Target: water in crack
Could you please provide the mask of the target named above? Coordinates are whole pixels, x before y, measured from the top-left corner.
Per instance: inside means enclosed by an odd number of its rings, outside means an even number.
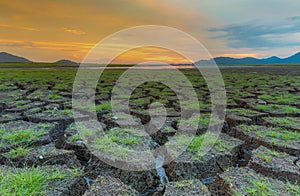
[[[164,155],[160,154],[158,154],[156,158],[156,169],[158,174],[160,178],[160,181],[163,187],[165,187],[165,186],[169,181],[168,177],[167,176],[164,168],[162,167],[164,162]]]

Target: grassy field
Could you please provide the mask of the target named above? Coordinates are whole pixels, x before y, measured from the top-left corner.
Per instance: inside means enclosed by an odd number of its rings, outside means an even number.
[[[200,116],[193,116],[187,119],[181,119],[181,106],[175,91],[167,86],[157,82],[147,82],[140,85],[132,92],[129,103],[129,109],[134,121],[127,120],[126,116],[113,116],[110,100],[113,88],[119,77],[127,70],[105,70],[98,82],[95,93],[95,109],[98,121],[102,123],[107,137],[101,135],[96,137],[97,150],[110,155],[115,158],[125,158],[136,149],[148,151],[154,148],[153,143],[162,146],[177,137],[177,145],[171,148],[180,148],[185,142],[180,125],[197,127],[197,134],[191,142],[186,151],[170,163],[164,166],[168,178],[172,183],[165,185],[171,187],[173,192],[188,192],[196,188],[186,183],[192,181],[201,181],[203,194],[260,195],[300,195],[299,180],[299,163],[295,161],[300,154],[300,66],[280,66],[275,67],[261,66],[240,68],[230,67],[221,69],[227,94],[227,106],[225,122],[212,118],[213,125],[223,124],[222,133],[216,142],[210,143],[210,137],[206,138],[213,147],[205,156],[200,150],[210,121],[211,107],[211,97],[204,78],[195,69],[181,69],[182,73],[188,78],[197,94],[200,108]],[[72,103],[73,84],[77,70],[71,67],[65,68],[55,64],[36,63],[20,64],[5,63],[0,66],[0,195],[84,195],[92,195],[97,190],[100,195],[107,191],[102,187],[116,187],[110,194],[135,195],[146,193],[151,190],[164,194],[164,190],[159,189],[161,182],[155,170],[139,172],[121,170],[113,167],[93,156],[93,152],[85,146],[83,137],[92,138],[96,136],[87,129],[83,134],[79,134],[73,118]],[[151,120],[149,112],[150,104],[160,102],[165,108],[167,116],[162,126],[156,126]],[[132,126],[139,121],[147,128],[148,135],[142,134],[139,127]],[[194,106],[189,103],[184,103],[192,110]],[[120,124],[129,126],[123,129]],[[83,120],[87,114],[82,112]]]

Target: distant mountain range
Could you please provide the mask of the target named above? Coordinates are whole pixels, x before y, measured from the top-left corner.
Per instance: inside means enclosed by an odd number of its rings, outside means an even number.
[[[209,60],[201,60],[195,63],[202,65],[206,64],[210,64],[214,61],[219,65],[231,65],[252,64],[283,64],[296,63],[300,63],[300,52],[298,53],[286,58],[281,58],[274,56],[267,58],[260,59],[256,58],[249,57],[241,58],[221,57],[217,57]],[[0,63],[3,62],[31,62],[31,61],[25,58],[13,55],[5,52],[1,52],[0,55]],[[66,66],[79,65],[78,63],[68,60],[60,60],[56,62],[55,63]]]
[[[300,63],[300,52],[298,53],[286,58],[281,58],[274,56],[267,58],[260,59],[251,57],[240,58],[222,57],[218,57],[208,60],[201,60],[195,63],[198,64],[202,65],[206,64],[210,64],[214,61],[219,65],[230,65],[249,64],[281,64],[296,63]]]
[[[0,55],[0,62],[31,62],[31,61],[25,58],[16,56],[5,52],[1,52]]]
[[[0,63],[5,63],[3,62],[7,63],[18,62],[28,63],[33,62],[23,57],[21,57],[4,52],[1,52],[0,55]],[[55,63],[63,66],[69,66],[78,65],[78,63],[68,60],[63,59],[63,60],[56,61]]]

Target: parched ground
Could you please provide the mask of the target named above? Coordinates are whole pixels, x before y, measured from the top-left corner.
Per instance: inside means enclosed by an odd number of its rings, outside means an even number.
[[[186,101],[180,102],[176,93],[166,85],[156,82],[147,82],[139,85],[130,93],[129,106],[129,115],[126,110],[127,101],[121,96],[128,92],[129,85],[142,79],[123,81],[116,102],[120,111],[118,115],[114,115],[110,101],[115,83],[126,70],[105,70],[99,80],[93,94],[77,94],[86,101],[95,96],[95,108],[82,104],[82,107],[75,108],[79,122],[74,120],[72,104],[72,91],[76,70],[59,68],[46,70],[12,69],[0,69],[0,195],[141,195],[145,196],[157,195],[300,195],[300,150],[300,66],[276,67],[269,68],[265,67],[251,68],[230,68],[222,70],[227,96],[227,105],[225,123],[216,116],[211,119],[211,96],[203,77],[194,70],[182,70],[193,86],[198,98],[197,104]],[[160,161],[164,164],[163,168],[153,169],[145,171],[129,171],[115,167],[97,158],[98,153],[121,164],[120,158],[130,160],[134,163],[139,157],[134,156],[134,150],[149,152],[156,150],[151,156],[159,159],[159,146],[166,146],[170,149],[163,151],[169,156]],[[95,132],[100,127],[91,127],[83,122],[89,122],[93,110],[96,116],[96,120],[102,128],[103,134]],[[200,115],[188,115],[182,118],[181,106],[193,111],[199,103]],[[182,89],[188,88],[186,83],[175,80],[171,73],[164,76],[172,79]],[[191,129],[196,128],[195,135],[190,142],[183,134]],[[207,133],[210,123],[212,131],[221,126],[221,133],[217,139],[211,132]],[[203,143],[212,147],[206,154],[200,150]],[[174,152],[186,149],[178,158],[170,159]],[[89,149],[86,141],[94,142],[94,149]],[[156,75],[151,72],[147,76],[150,81]],[[187,99],[192,95],[185,91],[184,97]],[[175,144],[169,143],[175,140]]]

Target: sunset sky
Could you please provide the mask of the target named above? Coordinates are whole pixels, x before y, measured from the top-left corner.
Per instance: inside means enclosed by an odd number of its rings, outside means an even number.
[[[300,0],[266,0],[262,1],[256,0],[222,0],[218,1],[204,0],[82,0],[45,0],[41,1],[35,0],[24,0],[6,1],[0,0],[0,52],[6,52],[25,57],[33,61],[46,62],[52,62],[61,59],[68,59],[80,62],[91,48],[105,37],[122,29],[142,25],[164,25],[177,28],[197,38],[209,51],[214,56],[220,56],[243,57],[248,56],[261,58],[275,55],[281,57],[285,57],[300,51]],[[120,57],[119,62],[129,63],[142,60],[164,60],[168,62],[185,62],[179,56],[171,52],[159,49],[144,48],[140,50],[130,51]],[[113,48],[118,49],[117,43]]]

